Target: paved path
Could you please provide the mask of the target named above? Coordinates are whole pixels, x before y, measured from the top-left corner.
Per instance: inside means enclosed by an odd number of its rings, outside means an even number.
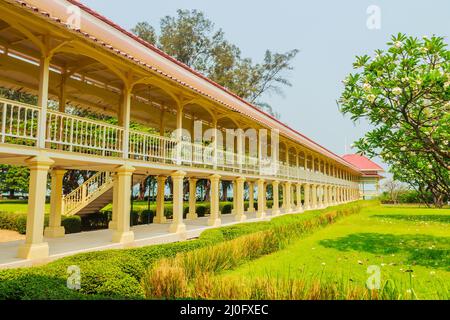
[[[42,264],[63,257],[72,255],[83,252],[134,247],[139,247],[149,245],[181,241],[198,237],[203,231],[212,227],[207,226],[208,217],[204,217],[194,220],[184,220],[186,227],[186,233],[182,235],[178,234],[172,234],[168,232],[170,221],[164,224],[154,224],[134,226],[130,229],[134,232],[135,240],[132,244],[124,245],[111,242],[113,232],[109,229],[69,234],[62,238],[44,238],[44,241],[48,242],[49,248],[49,257],[44,260],[28,260],[17,258],[18,247],[25,241],[21,240],[0,243],[0,269],[20,267]],[[246,213],[247,218],[246,223],[272,219],[269,209],[267,217],[263,219],[257,218],[255,213]],[[222,222],[222,226],[231,225],[241,222],[236,222],[233,215],[221,215]]]

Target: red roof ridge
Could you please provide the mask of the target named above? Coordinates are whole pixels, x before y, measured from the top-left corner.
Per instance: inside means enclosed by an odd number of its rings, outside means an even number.
[[[357,154],[346,154],[342,156],[342,158],[354,166],[358,168],[362,171],[380,171],[384,172],[384,169],[376,163],[363,155]]]

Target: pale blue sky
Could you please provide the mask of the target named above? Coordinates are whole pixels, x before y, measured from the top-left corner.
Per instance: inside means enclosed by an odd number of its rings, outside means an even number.
[[[450,29],[450,1],[446,0],[423,1],[391,0],[380,1],[352,0],[330,1],[268,0],[251,1],[237,0],[175,0],[155,1],[133,0],[120,1],[102,0],[81,0],[85,4],[129,30],[139,21],[147,21],[158,28],[160,18],[166,15],[174,15],[177,9],[197,9],[203,11],[216,25],[225,31],[226,38],[240,47],[244,56],[260,61],[266,49],[282,52],[295,48],[301,50],[294,62],[294,69],[288,76],[294,86],[285,89],[285,96],[266,96],[264,100],[271,104],[281,115],[281,120],[339,155],[344,154],[346,141],[348,153],[350,144],[365,133],[368,127],[363,123],[354,125],[350,119],[342,116],[338,110],[336,103],[342,89],[341,81],[351,70],[355,55],[370,54],[376,49],[384,47],[391,34],[402,32],[417,36],[430,35],[434,34],[444,36],[448,40]],[[371,5],[377,5],[381,10],[381,30],[369,30],[366,26],[368,15],[365,10]]]

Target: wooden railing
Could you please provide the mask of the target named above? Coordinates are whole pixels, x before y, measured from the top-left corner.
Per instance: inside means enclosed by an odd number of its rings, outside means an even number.
[[[123,128],[109,124],[80,117],[54,111],[48,111],[47,116],[47,126],[46,141],[50,148],[73,152],[99,155],[104,156],[121,156],[122,150]]]
[[[180,142],[175,139],[148,133],[130,130],[128,146],[128,155],[130,159],[192,167],[207,168],[214,168],[219,170],[257,175],[270,175],[283,179],[292,179],[320,183],[324,183],[357,187],[357,183],[340,179],[299,167],[287,165],[280,162],[271,164],[274,168],[273,172],[262,170],[258,158],[245,155],[238,157],[244,161],[239,162],[237,153],[219,149],[215,150],[213,146],[185,141]],[[123,127],[55,111],[49,109],[47,113],[46,130],[46,148],[70,152],[111,157],[123,156]],[[0,98],[1,125],[0,136],[2,143],[36,146],[38,134],[38,127],[39,109],[34,106]],[[71,194],[68,200],[68,209],[81,198],[81,190],[74,190],[80,194]]]
[[[37,131],[38,125],[39,109],[33,106],[20,103],[5,99],[0,99],[1,125],[1,143],[8,143],[24,145],[35,145],[37,141]]]
[[[70,215],[74,214],[79,210],[76,210],[83,207],[90,201],[95,198],[103,191],[112,186],[113,180],[113,176],[111,172],[99,172],[87,180],[77,188],[68,194],[63,197],[63,215]]]

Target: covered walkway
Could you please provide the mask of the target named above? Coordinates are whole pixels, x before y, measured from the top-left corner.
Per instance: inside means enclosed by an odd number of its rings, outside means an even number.
[[[44,259],[37,260],[23,259],[17,257],[17,253],[19,246],[23,244],[25,240],[0,243],[0,269],[9,268],[24,267],[41,264],[78,253],[111,249],[116,249],[137,247],[181,241],[196,238],[205,230],[214,228],[208,225],[208,221],[209,217],[205,216],[194,220],[186,220],[186,233],[168,233],[167,230],[172,221],[168,220],[167,223],[142,225],[131,227],[135,237],[134,242],[126,244],[116,243],[111,242],[111,238],[114,230],[109,229],[69,234],[62,238],[43,238],[49,245],[49,257]],[[268,215],[263,218],[257,218],[256,212],[245,212],[247,219],[243,222],[236,221],[233,214],[221,215],[222,226],[227,226],[239,223],[249,223],[261,221],[267,221],[277,216],[271,215],[271,210],[267,210]],[[281,210],[281,214],[284,214],[284,210]]]

